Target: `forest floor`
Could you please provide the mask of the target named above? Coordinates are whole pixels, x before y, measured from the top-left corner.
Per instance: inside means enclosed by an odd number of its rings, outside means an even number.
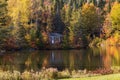
[[[59,79],[62,80],[120,80],[120,73],[115,74],[103,75],[99,76],[89,77],[78,78],[74,78],[64,79]]]

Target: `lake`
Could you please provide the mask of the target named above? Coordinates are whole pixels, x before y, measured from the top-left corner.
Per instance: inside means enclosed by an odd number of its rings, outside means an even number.
[[[77,70],[83,70],[85,69],[90,70],[94,70],[100,68],[110,68],[116,66],[120,67],[120,47],[105,47],[103,48],[89,48],[77,50],[49,50],[31,51],[21,51],[11,52],[7,52],[3,54],[0,54],[0,69],[5,71],[10,70],[10,71],[17,70],[21,72],[23,72],[25,70],[35,70],[35,71],[39,70],[43,67],[50,68],[48,67],[53,67],[59,69],[57,70],[62,70],[67,69],[72,70],[76,69]]]

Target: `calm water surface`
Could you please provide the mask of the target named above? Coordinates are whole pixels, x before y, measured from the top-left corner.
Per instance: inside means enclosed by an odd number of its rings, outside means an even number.
[[[25,70],[32,70],[30,69],[36,70],[36,71],[41,69],[43,67],[50,68],[48,67],[53,67],[58,69],[59,70],[69,69],[71,70],[78,69],[82,70],[85,69],[90,70],[94,70],[100,68],[110,68],[114,66],[116,66],[120,67],[120,47],[105,47],[103,48],[90,48],[78,50],[48,50],[34,51],[30,51],[12,52],[7,52],[3,54],[0,54],[0,69],[5,70],[17,70],[23,72]]]

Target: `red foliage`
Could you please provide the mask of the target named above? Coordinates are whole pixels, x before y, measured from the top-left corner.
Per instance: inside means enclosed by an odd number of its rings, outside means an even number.
[[[30,44],[31,47],[37,49],[36,42],[34,41],[33,40]]]
[[[102,69],[98,69],[92,72],[92,73],[97,74],[103,74],[101,75],[109,74],[113,73],[113,70],[104,68]]]

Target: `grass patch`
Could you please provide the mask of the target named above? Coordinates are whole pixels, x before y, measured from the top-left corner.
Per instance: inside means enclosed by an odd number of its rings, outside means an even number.
[[[87,77],[79,78],[75,78],[63,79],[58,79],[61,80],[120,80],[120,73],[116,74],[104,75],[91,77]]]

